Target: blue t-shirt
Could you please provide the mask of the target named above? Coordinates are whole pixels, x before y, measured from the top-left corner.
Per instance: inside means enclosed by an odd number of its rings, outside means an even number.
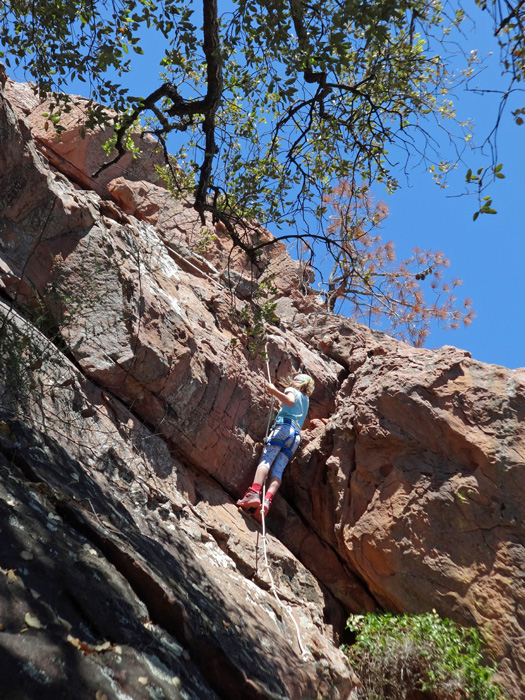
[[[285,393],[292,391],[295,396],[295,403],[290,407],[283,404],[276,417],[275,423],[282,423],[285,419],[289,420],[300,430],[304,423],[309,407],[309,397],[293,387],[286,387]]]

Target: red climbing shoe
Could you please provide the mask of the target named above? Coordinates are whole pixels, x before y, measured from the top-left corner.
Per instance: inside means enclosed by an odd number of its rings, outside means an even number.
[[[246,492],[243,498],[238,500],[236,504],[238,508],[248,511],[254,511],[261,507],[261,495],[250,487]]]
[[[263,512],[266,519],[266,517],[271,505],[271,500],[265,498],[264,503],[260,503],[259,506],[254,514],[254,518],[260,522],[262,522]]]

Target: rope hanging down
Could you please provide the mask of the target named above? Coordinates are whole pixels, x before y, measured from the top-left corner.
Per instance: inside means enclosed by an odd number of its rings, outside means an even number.
[[[264,562],[270,581],[271,591],[279,605],[288,613],[295,627],[297,636],[298,643],[303,661],[308,660],[309,653],[303,644],[298,624],[289,605],[282,602],[279,598],[270,568],[267,555],[266,537],[265,514],[264,504],[266,493],[266,481],[263,485],[262,498],[263,507],[261,511],[262,535]],[[265,355],[268,380],[271,384],[271,376],[268,355],[267,340],[265,343]],[[273,411],[274,396],[272,400],[266,434],[266,438],[268,437]]]
[[[289,605],[282,602],[279,597],[276,588],[269,564],[267,555],[266,536],[265,515],[263,506],[261,512],[263,551],[265,566],[269,577],[271,590],[277,602],[289,615],[295,627],[297,636],[298,643],[303,661],[306,661],[309,657],[309,652],[303,644],[298,624]],[[194,265],[189,260],[185,259],[187,263],[219,287],[225,290],[225,287]],[[268,382],[272,384],[268,354],[268,347],[267,340],[265,340],[265,357]],[[272,398],[266,431],[265,440],[268,436],[272,419],[275,398],[272,395]],[[262,501],[264,505],[266,493],[266,487],[264,482],[262,494]]]
[[[272,394],[270,409],[266,428],[265,441],[268,437],[272,420],[275,398]],[[265,337],[265,358],[267,373],[268,381],[271,385],[272,382],[269,363],[268,354],[268,343]],[[266,334],[266,326],[264,326],[265,330],[265,336]],[[264,494],[264,484],[263,486],[263,496]]]

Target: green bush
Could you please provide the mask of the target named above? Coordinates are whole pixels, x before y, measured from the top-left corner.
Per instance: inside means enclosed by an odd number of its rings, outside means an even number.
[[[443,619],[434,611],[426,614],[414,615],[371,614],[350,617],[347,628],[356,635],[356,643],[344,648],[362,683],[357,698],[365,700],[410,700],[414,698],[437,698],[441,700],[504,700],[499,688],[491,682],[491,675],[496,669],[483,665],[482,640],[478,631],[472,628],[464,628],[447,619]]]

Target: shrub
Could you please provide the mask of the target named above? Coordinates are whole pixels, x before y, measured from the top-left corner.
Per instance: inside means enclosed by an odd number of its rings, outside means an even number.
[[[504,700],[499,688],[491,682],[491,676],[495,668],[484,666],[483,661],[481,636],[476,629],[462,627],[447,619],[442,619],[434,612],[418,615],[371,614],[350,617],[347,628],[356,635],[356,643],[344,648],[362,683],[356,697],[365,700],[410,700],[414,698],[438,698],[442,700]]]

